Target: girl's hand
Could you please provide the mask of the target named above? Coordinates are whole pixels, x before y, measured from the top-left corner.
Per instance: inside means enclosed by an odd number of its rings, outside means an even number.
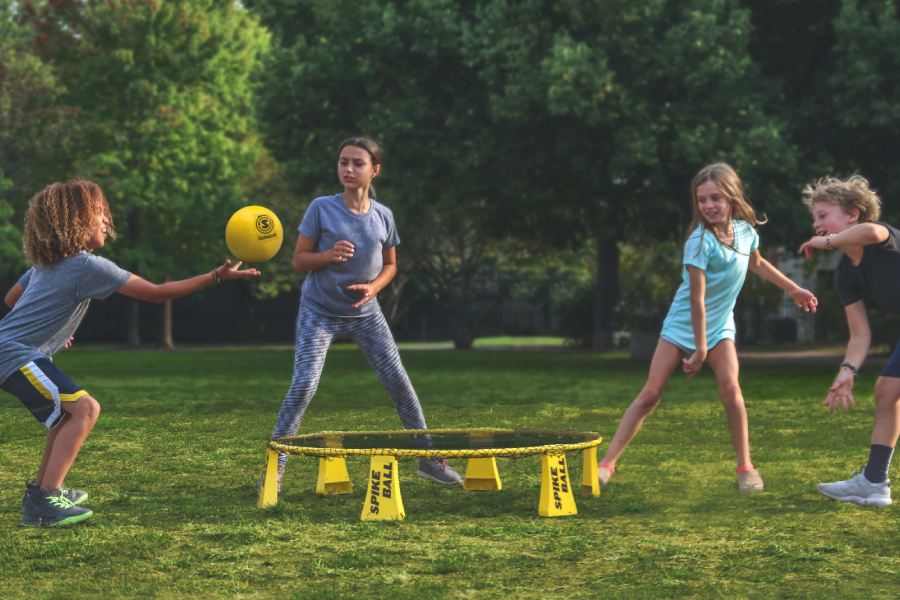
[[[807,312],[816,312],[818,302],[816,296],[810,291],[800,287],[788,293],[789,296],[797,307]]]
[[[352,305],[352,308],[359,308],[377,296],[377,291],[373,285],[367,283],[365,284],[353,284],[346,287],[348,291],[360,293],[362,297],[358,302]]]
[[[701,369],[707,355],[706,350],[695,350],[691,355],[691,356],[682,360],[683,364],[683,370],[688,377],[691,378],[697,374]]]
[[[334,247],[328,251],[330,254],[330,260],[334,263],[344,263],[353,257],[355,248],[354,248],[353,244],[346,240],[342,240],[335,243]]]
[[[70,337],[64,345],[63,349],[68,349],[72,347],[74,339],[74,337]]]
[[[855,406],[855,401],[852,394],[852,390],[854,382],[854,376],[849,370],[841,369],[835,379],[831,387],[824,403],[832,413],[839,405],[845,412],[849,408]]]
[[[808,241],[803,243],[798,250],[798,253],[803,255],[807,259],[812,259],[814,249],[823,250],[829,249],[827,242],[827,236],[813,236]]]
[[[260,276],[261,272],[254,268],[249,268],[241,270],[242,261],[232,264],[230,259],[226,259],[224,263],[220,266],[215,268],[215,276],[218,281],[222,281],[234,279],[240,279]]]

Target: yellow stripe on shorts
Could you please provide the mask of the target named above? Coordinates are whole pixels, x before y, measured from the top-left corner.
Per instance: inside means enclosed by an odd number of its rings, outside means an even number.
[[[20,368],[20,370],[25,376],[36,390],[37,390],[47,399],[52,401],[55,400],[53,392],[47,388],[42,379],[37,373],[29,367],[34,363],[29,363]]]
[[[60,402],[73,402],[88,394],[85,390],[79,390],[73,393],[59,393],[58,388],[47,378],[45,374],[38,369],[32,369],[33,363],[28,363],[19,369],[25,376],[36,390],[37,390],[47,399],[51,401],[55,401],[58,394]],[[48,388],[47,383],[53,386],[52,390]]]

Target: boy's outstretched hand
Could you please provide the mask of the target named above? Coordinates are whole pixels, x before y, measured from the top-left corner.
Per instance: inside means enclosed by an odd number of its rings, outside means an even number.
[[[261,272],[255,268],[240,269],[242,262],[240,260],[233,264],[230,259],[226,259],[222,266],[216,267],[215,272],[218,279],[222,281],[236,279],[241,279],[261,276]]]
[[[814,235],[800,246],[797,253],[803,255],[806,260],[812,259],[814,250],[825,250],[829,249],[826,239],[827,236]]]
[[[845,370],[841,369],[830,388],[824,403],[830,412],[833,412],[839,407],[845,411],[856,405],[852,393],[854,381],[853,375]]]

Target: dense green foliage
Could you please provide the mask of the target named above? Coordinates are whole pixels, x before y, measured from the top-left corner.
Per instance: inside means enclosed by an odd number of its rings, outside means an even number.
[[[593,337],[601,346],[621,324],[620,245],[680,242],[690,215],[688,181],[701,165],[723,159],[738,167],[756,207],[770,216],[763,243],[796,245],[808,232],[808,216],[797,198],[804,183],[823,175],[868,174],[887,201],[887,219],[900,215],[889,200],[900,192],[895,157],[900,149],[900,93],[893,75],[900,60],[897,5],[892,0],[691,0],[677,3],[660,0],[282,0],[233,2],[229,0],[102,2],[6,0],[0,4],[0,202],[8,201],[17,214],[0,204],[0,253],[10,274],[22,266],[13,249],[23,201],[46,181],[75,174],[99,180],[112,199],[125,241],[112,249],[114,257],[152,277],[181,276],[222,255],[221,226],[229,211],[248,199],[276,207],[290,233],[313,196],[337,190],[333,154],[342,137],[361,133],[376,137],[386,148],[385,170],[376,187],[397,218],[403,242],[398,282],[385,299],[389,315],[399,318],[412,303],[431,303],[453,324],[458,346],[469,346],[497,302],[516,286],[515,276],[566,250],[590,254],[593,265]],[[296,283],[284,257],[273,263],[257,293],[276,294]]]
[[[676,598],[895,598],[898,563],[898,512],[835,503],[816,494],[815,482],[841,478],[864,460],[871,425],[873,368],[861,376],[857,409],[845,415],[829,415],[820,404],[835,365],[743,365],[742,382],[748,406],[755,462],[765,478],[767,491],[755,497],[740,497],[735,487],[733,454],[714,381],[708,370],[689,383],[679,376],[622,461],[612,486],[598,499],[577,498],[578,516],[550,519],[537,516],[540,465],[537,457],[497,460],[504,489],[496,493],[443,488],[414,476],[411,460],[400,461],[400,483],[408,518],[402,523],[360,523],[367,461],[348,460],[354,491],[350,496],[315,497],[315,460],[292,459],[277,509],[256,510],[254,483],[262,465],[266,442],[291,373],[291,350],[242,351],[144,352],[71,351],[57,358],[61,366],[101,400],[104,411],[66,483],[88,490],[96,516],[86,524],[67,530],[35,530],[17,526],[24,483],[38,465],[42,429],[12,398],[0,398],[0,581],[5,597],[264,598]],[[647,366],[614,356],[574,352],[519,351],[404,351],[403,355],[432,427],[500,426],[597,430],[609,438],[624,408],[643,383]],[[302,431],[397,428],[398,420],[389,400],[358,350],[344,346],[332,350],[318,393],[306,416]],[[582,461],[570,455],[571,470],[580,478]]]
[[[65,94],[61,101],[77,114],[78,139],[67,157],[73,172],[96,181],[104,188],[127,243],[112,246],[113,255],[124,264],[151,278],[191,274],[222,258],[221,223],[245,198],[242,186],[253,174],[263,148],[255,134],[254,106],[251,83],[260,55],[266,51],[268,36],[250,15],[227,0],[194,0],[190,2],[121,2],[76,4],[52,3],[34,19],[40,57],[52,65]]]

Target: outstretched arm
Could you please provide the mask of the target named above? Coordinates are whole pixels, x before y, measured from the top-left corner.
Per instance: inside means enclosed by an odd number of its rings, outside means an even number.
[[[160,303],[175,299],[195,292],[221,281],[257,277],[261,274],[256,268],[240,269],[242,262],[240,261],[232,265],[231,260],[226,260],[223,264],[209,272],[189,278],[160,284],[155,284],[134,274],[117,291],[125,295],[144,301]]]
[[[887,240],[890,234],[886,227],[877,223],[866,222],[851,226],[841,232],[822,236],[816,234],[800,246],[798,253],[802,254],[808,259],[812,258],[814,250],[825,250],[840,249],[846,251],[853,248],[860,248],[867,245],[880,244]]]
[[[845,307],[850,337],[843,362],[830,388],[824,403],[832,413],[839,405],[845,411],[856,404],[852,394],[856,374],[867,356],[871,341],[871,332],[863,301],[858,301]]]
[[[753,273],[776,285],[788,294],[797,307],[807,312],[816,312],[818,301],[814,294],[808,290],[802,288],[775,267],[771,263],[761,256],[761,253],[757,250],[750,255],[749,268]]]

